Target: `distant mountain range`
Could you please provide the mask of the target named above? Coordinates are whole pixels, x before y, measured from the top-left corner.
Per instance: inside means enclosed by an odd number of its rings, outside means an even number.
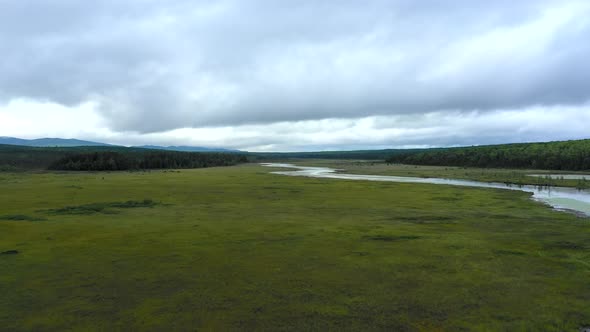
[[[87,146],[113,146],[109,144],[88,141],[73,139],[51,138],[30,139],[32,140],[9,137],[0,137],[0,144],[15,145],[27,146],[38,147],[64,147]]]
[[[0,137],[0,144],[11,145],[15,145],[37,147],[67,147],[90,146],[118,146],[109,144],[97,142],[74,139],[51,138],[25,139],[10,137]],[[160,150],[192,152],[241,152],[238,150],[226,149],[222,148],[206,147],[182,146],[165,146],[146,145],[142,146],[133,146],[137,148]]]

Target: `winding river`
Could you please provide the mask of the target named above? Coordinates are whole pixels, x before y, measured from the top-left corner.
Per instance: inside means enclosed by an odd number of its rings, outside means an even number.
[[[556,209],[568,211],[572,211],[580,215],[590,216],[590,190],[579,190],[574,188],[558,187],[543,187],[531,185],[513,185],[501,183],[492,183],[467,180],[436,178],[427,178],[396,176],[368,175],[338,173],[336,169],[324,167],[317,167],[299,166],[283,163],[262,163],[263,166],[279,168],[291,168],[295,171],[279,171],[271,173],[281,175],[353,180],[379,181],[411,183],[420,183],[446,185],[516,190],[532,193],[534,199],[545,203]]]

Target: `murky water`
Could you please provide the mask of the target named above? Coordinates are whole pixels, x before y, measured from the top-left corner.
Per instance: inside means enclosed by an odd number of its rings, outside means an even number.
[[[516,190],[533,193],[533,199],[543,202],[557,209],[564,210],[570,210],[585,215],[590,216],[590,190],[579,190],[574,188],[556,187],[542,187],[530,185],[509,185],[502,183],[490,183],[466,180],[435,178],[422,178],[414,177],[352,174],[337,173],[335,169],[324,167],[318,167],[296,166],[291,164],[277,163],[264,163],[260,165],[271,167],[290,168],[297,169],[293,171],[281,171],[272,173],[290,176],[298,176],[320,178],[327,178],[353,180],[384,181],[389,182],[418,183],[474,187]]]

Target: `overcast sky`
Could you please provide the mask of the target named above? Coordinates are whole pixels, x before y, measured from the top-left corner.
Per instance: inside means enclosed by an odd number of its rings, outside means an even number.
[[[144,144],[217,146],[255,151],[282,151],[443,146],[590,138],[590,1],[499,0],[493,1],[381,0],[303,0],[295,1],[231,0],[225,1],[157,0],[0,0],[0,136],[79,138],[128,145]]]

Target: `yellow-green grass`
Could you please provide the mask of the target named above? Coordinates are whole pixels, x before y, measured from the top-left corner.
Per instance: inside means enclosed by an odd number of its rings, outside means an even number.
[[[18,254],[0,254],[0,329],[10,331],[83,331],[262,330],[353,330],[424,331],[443,330],[574,331],[590,324],[590,220],[551,210],[522,192],[445,186],[302,178],[269,174],[270,169],[255,165],[233,167],[140,173],[0,173],[0,216],[21,216],[0,220],[0,252],[15,250]]]
[[[285,160],[284,162],[300,165],[330,167],[338,169],[346,173],[399,176],[422,177],[433,177],[459,179],[472,180],[486,182],[495,182],[527,185],[528,184],[532,185],[573,187],[583,189],[590,189],[590,180],[579,180],[528,176],[532,174],[543,175],[556,174],[590,174],[590,171],[584,172],[559,171],[551,170],[506,169],[488,168],[453,167],[451,166],[427,166],[396,164],[388,164],[382,161],[337,160],[325,160],[320,159],[314,160],[297,159],[295,160]]]

